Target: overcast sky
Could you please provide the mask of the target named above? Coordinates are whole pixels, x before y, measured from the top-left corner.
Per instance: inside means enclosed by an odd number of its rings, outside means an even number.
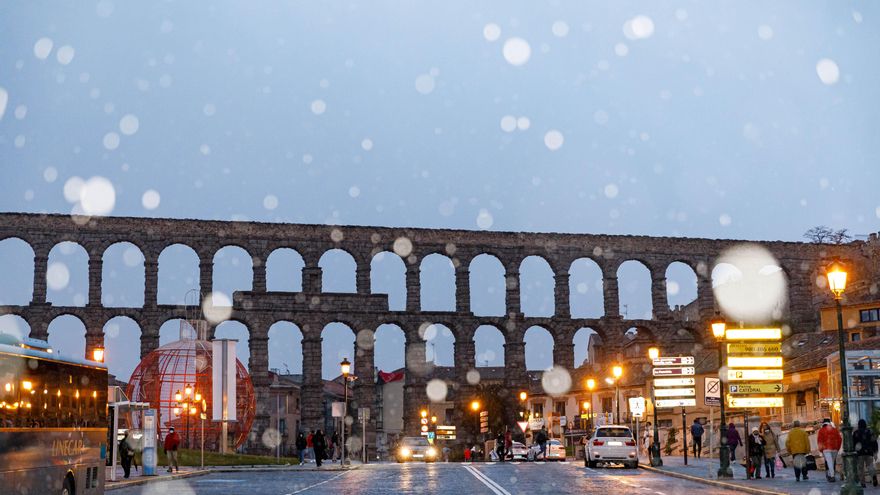
[[[879,230],[880,207],[876,117],[880,106],[880,5],[871,2],[737,1],[548,2],[432,2],[137,2],[7,2],[0,6],[0,210],[371,225],[799,240],[806,229],[823,224],[861,234]],[[84,290],[73,282],[66,289],[72,297]]]

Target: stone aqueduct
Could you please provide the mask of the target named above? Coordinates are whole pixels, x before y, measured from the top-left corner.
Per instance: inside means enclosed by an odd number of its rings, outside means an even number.
[[[141,356],[158,347],[160,326],[169,319],[186,318],[195,308],[157,304],[158,258],[164,248],[178,243],[191,247],[199,256],[201,294],[212,293],[213,255],[224,246],[239,246],[248,252],[253,262],[253,290],[234,293],[231,319],[244,323],[249,331],[249,366],[257,396],[256,439],[269,424],[268,328],[278,321],[291,321],[301,329],[303,354],[302,423],[306,429],[322,425],[321,331],[329,322],[345,322],[356,334],[355,374],[371,377],[373,366],[373,331],[381,324],[394,323],[404,331],[407,370],[404,403],[406,430],[418,430],[415,411],[426,402],[425,343],[418,330],[425,324],[444,324],[455,334],[455,382],[449,384],[452,400],[469,401],[469,386],[464,376],[476,366],[473,334],[480,325],[493,325],[504,333],[505,381],[511,388],[524,386],[526,379],[524,332],[536,324],[549,330],[554,338],[553,363],[573,368],[573,333],[584,326],[595,330],[601,339],[600,358],[620,356],[633,342],[623,336],[628,328],[639,327],[639,340],[652,339],[667,352],[689,349],[698,341],[711,346],[705,329],[716,310],[710,274],[713,261],[726,248],[740,241],[685,238],[539,233],[480,232],[460,230],[313,225],[111,217],[86,219],[60,215],[0,213],[0,240],[17,237],[30,245],[34,253],[33,302],[24,306],[0,306],[0,314],[17,314],[29,323],[32,337],[47,338],[48,324],[59,315],[74,315],[85,323],[87,351],[103,344],[103,325],[113,317],[128,316],[141,327]],[[814,289],[817,268],[827,246],[785,242],[761,242],[777,259],[788,278],[789,296],[786,320],[795,332],[812,331],[818,326],[814,302],[826,296]],[[102,253],[118,242],[131,242],[144,253],[145,306],[128,308],[101,306]],[[46,272],[51,247],[66,240],[80,244],[88,254],[88,303],[81,307],[55,306],[47,302]],[[478,254],[491,254],[503,264],[506,280],[506,316],[478,317],[470,311],[469,263]],[[555,275],[555,314],[551,317],[527,317],[520,311],[520,262],[530,255],[545,259]],[[422,312],[420,302],[420,260],[435,252],[450,258],[455,268],[456,310],[451,312]],[[603,273],[604,316],[593,319],[571,318],[569,307],[569,267],[580,258],[593,259]],[[638,260],[651,271],[652,320],[624,320],[619,312],[617,269],[626,260]],[[388,251],[405,255],[406,310],[389,311],[387,295],[370,293],[370,263],[373,255]],[[697,275],[699,320],[686,321],[673,315],[666,301],[666,267],[675,261],[688,264]],[[267,292],[265,261],[278,248],[294,248],[303,257],[302,293]],[[356,294],[322,292],[322,274],[318,262],[324,251],[342,248],[356,261]],[[370,405],[376,388],[371,380],[357,380],[353,401]]]

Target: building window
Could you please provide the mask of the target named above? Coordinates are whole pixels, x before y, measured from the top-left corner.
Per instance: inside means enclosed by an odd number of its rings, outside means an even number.
[[[851,332],[850,338],[851,342],[856,342],[862,340],[860,339],[861,335],[860,332],[853,332],[852,334]]]
[[[280,433],[281,435],[285,435],[287,434],[286,427],[286,419],[281,418],[279,422],[279,427]]]
[[[533,416],[537,418],[543,417],[543,403],[533,403],[532,408]]]
[[[796,406],[805,406],[806,404],[806,395],[805,391],[799,391],[797,392],[796,393]]]
[[[880,321],[880,308],[873,308],[875,309],[860,310],[860,320],[862,323],[871,322],[875,322]]]
[[[554,405],[554,411],[555,415],[560,416],[565,416],[565,407],[566,403],[562,401],[557,401]]]
[[[612,409],[612,398],[610,397],[603,397],[602,400],[602,411],[605,412],[613,412]]]

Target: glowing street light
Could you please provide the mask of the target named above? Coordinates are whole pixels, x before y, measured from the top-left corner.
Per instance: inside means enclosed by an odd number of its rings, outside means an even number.
[[[621,425],[620,412],[620,379],[623,373],[623,367],[619,365],[612,366],[612,373],[615,379],[614,381],[615,387],[615,393],[617,405],[616,406],[616,423]]]
[[[104,362],[104,358],[105,352],[104,348],[100,347],[96,347],[98,348],[93,349],[93,360],[97,362]]]
[[[838,326],[839,364],[841,378],[841,431],[843,438],[843,458],[845,477],[845,483],[841,490],[841,494],[860,495],[864,492],[859,483],[856,482],[857,475],[856,460],[852,430],[849,417],[849,400],[846,353],[845,346],[846,337],[843,327],[843,321],[841,301],[847,284],[847,268],[841,260],[835,259],[826,267],[826,275],[829,287],[835,300]]]
[[[480,410],[481,405],[479,401],[474,400],[474,401],[471,402],[470,406],[473,412],[474,411],[475,412]]]
[[[659,348],[655,347],[651,347],[648,351],[649,359],[653,360],[659,358],[660,353]]]

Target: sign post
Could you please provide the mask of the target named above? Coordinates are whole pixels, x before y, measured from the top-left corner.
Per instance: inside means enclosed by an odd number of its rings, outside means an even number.
[[[144,413],[143,433],[144,437],[142,459],[143,475],[150,476],[156,475],[157,460],[157,438],[156,409],[146,409]],[[115,432],[114,434],[114,442],[115,440]]]

